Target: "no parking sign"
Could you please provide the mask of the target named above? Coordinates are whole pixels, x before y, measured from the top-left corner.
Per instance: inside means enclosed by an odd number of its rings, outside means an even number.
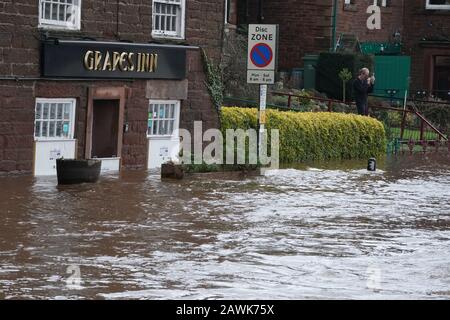
[[[274,84],[275,80],[275,72],[277,63],[277,47],[278,25],[261,25],[251,24],[249,26],[248,49],[248,61],[247,82],[255,84]]]

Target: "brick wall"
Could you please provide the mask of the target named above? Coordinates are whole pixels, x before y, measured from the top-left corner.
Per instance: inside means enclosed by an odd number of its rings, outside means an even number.
[[[340,0],[339,3],[337,25],[337,36],[342,33],[351,33],[356,35],[360,41],[375,41],[386,42],[392,39],[392,35],[397,31],[403,32],[403,1],[390,1],[389,7],[381,7],[381,30],[369,30],[367,27],[367,19],[371,16],[367,12],[368,7],[373,4],[373,0],[357,0],[354,4],[346,5],[344,4],[344,0]]]
[[[0,80],[0,171],[31,171],[33,162],[34,105],[36,97],[77,98],[77,108],[75,136],[79,140],[78,149],[79,158],[84,156],[85,133],[88,88],[94,86],[128,86],[132,93],[126,104],[126,117],[129,123],[129,132],[124,134],[122,156],[124,166],[131,168],[146,168],[147,149],[146,128],[148,101],[145,97],[146,82],[141,80],[129,82],[119,81],[54,81],[30,80],[10,81]],[[123,0],[119,1],[91,0],[82,0],[81,31],[48,31],[48,36],[69,39],[79,39],[86,37],[109,41],[126,40],[145,43],[153,40],[151,36],[151,0]],[[0,0],[0,77],[10,76],[21,77],[39,77],[39,40],[47,31],[38,30],[38,6],[36,0],[24,0],[20,1]],[[224,0],[213,1],[207,0],[186,0],[186,40],[177,42],[185,44],[200,46],[205,49],[210,57],[216,60],[220,58],[224,17]],[[204,127],[218,127],[218,116],[204,84],[205,78],[199,50],[188,53],[187,63],[189,86],[188,99],[182,102],[181,117],[181,127],[190,128],[193,120],[204,120]]]
[[[433,64],[432,60],[434,55],[446,55],[450,56],[450,41],[447,45],[433,43],[433,40],[445,38],[450,39],[450,10],[425,10],[426,0],[409,0],[407,6],[405,6],[405,30],[403,38],[405,46],[405,54],[410,55],[412,59],[411,88],[413,90],[422,89],[431,90],[432,76],[432,68]],[[427,39],[427,42],[421,42],[422,39]]]

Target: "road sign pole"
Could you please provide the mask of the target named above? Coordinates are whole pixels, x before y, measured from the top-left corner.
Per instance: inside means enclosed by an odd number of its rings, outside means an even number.
[[[260,91],[259,99],[258,118],[257,149],[258,160],[259,160],[261,155],[260,153],[262,145],[264,132],[265,130],[266,117],[267,95],[267,90],[268,86],[266,85],[259,85]]]

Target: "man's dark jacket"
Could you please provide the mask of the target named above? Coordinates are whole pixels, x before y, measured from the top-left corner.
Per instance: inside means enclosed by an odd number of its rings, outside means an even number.
[[[353,85],[353,90],[355,98],[356,106],[357,106],[358,114],[363,115],[368,115],[368,94],[373,92],[374,88],[374,85],[370,84],[368,84],[367,80],[361,80],[358,78],[354,80]]]

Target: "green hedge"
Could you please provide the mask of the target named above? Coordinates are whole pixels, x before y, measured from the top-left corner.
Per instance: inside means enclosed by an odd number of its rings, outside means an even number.
[[[326,93],[329,98],[342,100],[342,94],[343,90],[342,86],[342,82],[338,74],[345,68],[351,71],[353,75],[353,79],[349,81],[346,87],[346,97],[352,97],[352,81],[357,76],[359,69],[366,67],[373,71],[374,61],[374,56],[354,53],[334,53],[324,52],[320,54],[316,69],[316,89],[320,92]]]
[[[267,129],[279,129],[280,139],[280,162],[289,163],[310,160],[351,159],[375,157],[386,153],[386,142],[384,125],[376,119],[350,114],[321,112],[315,113],[308,112],[304,113],[291,111],[286,111],[267,110]],[[257,108],[223,107],[221,120],[223,134],[228,129],[242,129],[257,128]]]

